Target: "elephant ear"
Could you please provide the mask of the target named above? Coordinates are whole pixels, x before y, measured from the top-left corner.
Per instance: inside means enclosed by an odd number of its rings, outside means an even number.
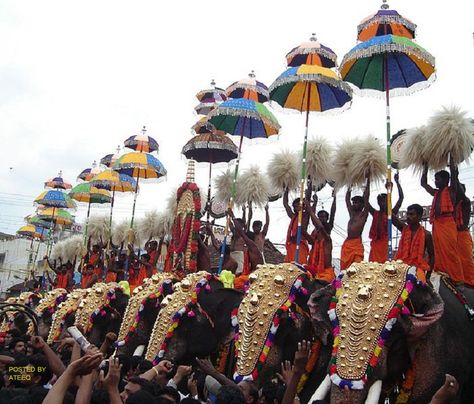
[[[312,321],[314,326],[313,328],[324,345],[327,345],[329,339],[332,331],[330,320],[328,314],[329,307],[331,300],[335,293],[335,289],[332,283],[327,283],[318,279],[315,283],[317,283],[316,289],[309,298],[307,303]]]

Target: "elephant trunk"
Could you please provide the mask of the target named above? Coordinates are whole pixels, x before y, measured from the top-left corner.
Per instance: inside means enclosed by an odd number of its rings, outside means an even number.
[[[331,382],[330,377],[331,376],[327,375],[326,376],[317,389],[314,393],[309,401],[311,403],[316,400],[325,400],[326,397],[331,387]]]
[[[382,389],[382,381],[380,380],[376,380],[372,385],[369,390],[367,398],[365,402],[365,404],[378,404],[380,397]]]

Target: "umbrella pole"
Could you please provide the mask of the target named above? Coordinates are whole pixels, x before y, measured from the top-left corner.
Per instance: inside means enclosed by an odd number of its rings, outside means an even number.
[[[132,216],[131,221],[130,228],[133,229],[134,221],[134,217],[136,205],[137,196],[139,180],[140,176],[140,169],[138,169],[137,181],[136,183],[134,199],[132,211]]]
[[[35,271],[36,261],[38,256],[41,243],[41,241],[43,237],[44,232],[44,228],[42,228],[41,235],[36,249],[34,258],[33,262],[33,266],[32,270],[33,272]]]
[[[89,221],[90,209],[91,205],[90,198],[89,199],[88,208],[86,218],[86,222],[84,234],[85,245],[87,245],[87,241],[88,229]]]
[[[47,254],[48,256],[51,254],[52,248],[52,239],[55,229],[56,222],[55,219],[55,211],[56,207],[54,206],[53,205],[52,216],[53,225],[50,229],[47,246]]]
[[[129,233],[128,234],[128,242],[132,244],[132,246],[134,241],[133,236],[133,231],[134,217],[136,205],[137,196],[139,183],[140,173],[140,168],[138,168],[137,179],[135,190],[134,200],[132,210],[132,215]],[[129,257],[130,255],[130,250],[127,245],[126,247],[127,251],[127,258],[125,262],[125,274],[128,280]]]
[[[305,133],[304,138],[303,153],[301,174],[300,187],[300,209],[298,213],[298,219],[297,236],[296,243],[295,262],[300,264],[300,249],[302,234],[302,223],[304,203],[304,196],[306,177],[306,165],[307,143],[308,136],[309,116],[310,106],[311,86],[310,82],[308,88],[306,111]]]
[[[229,209],[232,209],[236,191],[236,184],[240,162],[240,159],[243,141],[243,137],[246,120],[246,117],[244,117],[243,125],[242,126],[239,145],[238,156],[236,163],[232,185],[231,196],[229,203]],[[223,266],[226,244],[229,230],[230,220],[229,216],[230,215],[226,214],[226,223],[223,244],[222,242],[220,255],[219,259],[218,274],[222,271],[222,266]]]
[[[210,220],[210,213],[211,193],[211,183],[212,167],[212,163],[209,163],[209,170],[208,183],[207,202],[206,210],[207,218],[207,224],[209,224]]]
[[[393,256],[392,235],[392,189],[391,150],[390,145],[391,141],[390,108],[390,97],[389,76],[387,58],[384,53],[384,75],[385,85],[386,107],[386,136],[387,174],[387,210],[388,232],[388,261],[392,260]]]

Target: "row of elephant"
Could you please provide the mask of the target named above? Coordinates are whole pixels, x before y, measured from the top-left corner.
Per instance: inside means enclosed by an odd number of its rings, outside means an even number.
[[[329,396],[331,402],[384,402],[387,398],[393,402],[428,402],[443,382],[446,373],[455,376],[460,385],[459,402],[474,402],[474,327],[459,297],[455,295],[447,282],[440,282],[439,290],[410,278],[410,268],[400,263],[358,263],[348,269],[343,277],[330,284],[310,277],[303,268],[293,264],[261,265],[249,278],[248,290],[244,293],[224,287],[217,278],[206,272],[191,274],[179,282],[165,274],[156,274],[135,290],[130,299],[117,284],[97,284],[88,290],[54,291],[40,301],[36,311],[40,319],[39,331],[51,344],[60,339],[69,325],[79,325],[93,344],[100,344],[108,331],[118,334],[117,352],[131,355],[140,347],[146,346],[146,358],[155,362],[166,359],[176,363],[192,363],[195,357],[213,357],[221,370],[236,380],[252,379],[261,384],[270,379],[279,368],[282,361],[293,359],[299,340],[310,340],[318,348],[305,375],[305,384],[300,386],[300,398],[304,403]],[[474,292],[469,289],[461,289],[469,304],[474,304]]]

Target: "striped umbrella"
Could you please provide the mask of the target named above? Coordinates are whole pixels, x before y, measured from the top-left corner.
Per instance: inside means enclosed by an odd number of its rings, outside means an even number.
[[[249,100],[256,101],[262,103],[269,101],[269,96],[268,87],[261,82],[256,80],[255,77],[254,71],[252,70],[248,77],[233,83],[226,90],[226,94],[228,98],[232,98],[237,99],[243,98]]]
[[[335,71],[318,65],[302,65],[298,67],[290,67],[280,75],[270,87],[270,98],[282,107],[302,112],[306,112],[305,133],[304,137],[303,154],[300,185],[300,202],[301,204],[298,216],[297,246],[295,256],[295,261],[299,264],[299,260],[304,193],[306,181],[306,158],[309,118],[309,112],[342,111],[349,107],[352,99],[352,92],[349,86],[341,80]]]
[[[296,67],[303,64],[310,65],[317,65],[328,68],[336,67],[337,55],[329,48],[319,43],[314,33],[313,33],[309,42],[306,42],[292,49],[286,56],[287,64],[289,66]]]
[[[73,188],[71,184],[64,181],[62,177],[62,172],[60,171],[57,177],[50,179],[44,183],[45,188],[62,189],[68,189]]]
[[[112,168],[111,167],[116,160],[118,159],[121,148],[120,146],[121,145],[117,146],[116,153],[112,154],[108,154],[101,158],[100,160],[100,164],[101,164],[108,168]]]
[[[391,140],[390,117],[390,96],[407,95],[427,87],[435,80],[435,61],[433,56],[420,46],[404,36],[389,35],[375,36],[357,45],[344,56],[340,69],[342,78],[357,87],[358,91],[361,95],[377,96],[381,93],[385,93],[386,111],[387,169],[387,182],[391,184],[391,152],[390,148]],[[387,188],[388,244],[388,258],[392,259],[392,236],[391,215],[392,211],[391,188]],[[386,31],[389,27],[385,26]]]
[[[51,222],[43,219],[36,215],[27,215],[29,216],[25,217],[25,221],[29,224],[42,227],[47,228],[49,229],[51,226]]]
[[[217,85],[213,79],[211,82],[211,87],[208,89],[203,90],[199,91],[196,95],[196,98],[201,102],[214,102],[219,103],[225,101],[227,98],[226,94],[224,89],[215,86]]]
[[[168,174],[162,163],[154,156],[148,153],[131,152],[121,156],[112,166],[113,170],[137,179],[136,183],[133,207],[132,210],[131,228],[133,228],[134,217],[139,183],[139,179],[146,180],[158,180]]]
[[[40,226],[38,226],[31,224],[30,224],[23,226],[17,230],[17,234],[33,239],[43,239],[44,235],[45,228]]]
[[[147,127],[143,126],[141,134],[132,136],[124,141],[124,146],[133,150],[140,152],[149,153],[154,151],[158,151],[159,147],[158,143],[155,139],[151,137],[146,135],[146,128]]]
[[[67,211],[63,209],[57,208],[46,208],[38,211],[37,216],[40,220],[51,222],[55,225],[64,225],[68,226],[74,223],[74,216]]]
[[[96,161],[94,161],[91,167],[85,169],[77,176],[77,180],[85,181],[87,182],[88,181],[96,175],[101,172],[101,170],[97,165]]]

